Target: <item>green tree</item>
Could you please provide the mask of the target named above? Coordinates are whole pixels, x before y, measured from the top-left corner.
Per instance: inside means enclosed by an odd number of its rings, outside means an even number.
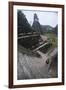
[[[24,33],[33,32],[34,31],[28,22],[25,15],[24,14],[21,10],[18,10],[17,14],[18,26],[18,35],[20,33]]]

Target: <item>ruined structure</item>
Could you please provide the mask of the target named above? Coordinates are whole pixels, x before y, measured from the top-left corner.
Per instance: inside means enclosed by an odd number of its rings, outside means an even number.
[[[53,48],[51,42],[49,42],[47,36],[42,35],[41,24],[40,26],[39,19],[36,13],[34,15],[34,21],[32,26],[32,28],[29,24],[27,20],[23,14],[24,13],[19,12],[19,18],[21,18],[17,20],[20,20],[18,26],[18,31],[19,29],[18,34],[18,54],[17,69],[17,78],[18,80],[27,79],[32,79],[47,78],[54,78],[58,77],[58,60],[57,55],[58,57],[58,52],[57,48]]]
[[[39,22],[39,19],[36,13],[34,15],[33,25],[32,26],[34,30],[35,28],[35,31],[40,33],[41,34],[42,34],[42,30],[41,26]]]

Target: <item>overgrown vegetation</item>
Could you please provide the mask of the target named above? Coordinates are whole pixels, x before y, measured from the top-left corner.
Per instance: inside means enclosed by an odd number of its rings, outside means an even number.
[[[18,34],[23,33],[27,33],[36,31],[30,26],[30,25],[27,20],[25,15],[24,14],[21,10],[18,10],[17,14],[18,26]]]
[[[44,35],[48,37],[48,42],[52,44],[52,47],[57,47],[58,43],[58,40],[56,39],[58,39],[56,34],[52,33],[47,33]]]

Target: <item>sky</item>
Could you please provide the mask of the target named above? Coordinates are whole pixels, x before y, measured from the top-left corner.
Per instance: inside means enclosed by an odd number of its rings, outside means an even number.
[[[39,19],[40,24],[43,25],[49,25],[53,27],[55,27],[58,23],[58,12],[55,12],[51,11],[53,12],[49,11],[37,11],[33,10],[33,11],[22,10],[22,11],[25,15],[30,25],[32,25],[34,17],[35,12],[36,13]]]

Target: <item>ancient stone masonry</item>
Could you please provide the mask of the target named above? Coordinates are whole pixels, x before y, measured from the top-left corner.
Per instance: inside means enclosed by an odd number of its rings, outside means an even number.
[[[57,55],[58,57],[58,51],[56,47],[52,47],[52,43],[50,41],[49,43],[48,37],[42,34],[43,33],[42,31],[42,27],[39,22],[39,19],[36,13],[34,15],[33,23],[32,28],[29,24],[25,16],[22,12],[18,12],[19,16],[18,17],[19,22],[18,27],[18,40],[17,38],[18,42],[18,61],[17,68],[18,68],[17,72],[18,78],[19,80],[24,79],[30,79],[45,78],[51,78],[55,77],[54,78],[58,76],[57,72],[58,68],[58,60]],[[52,27],[51,29],[53,29]],[[49,29],[49,26],[48,27]]]

